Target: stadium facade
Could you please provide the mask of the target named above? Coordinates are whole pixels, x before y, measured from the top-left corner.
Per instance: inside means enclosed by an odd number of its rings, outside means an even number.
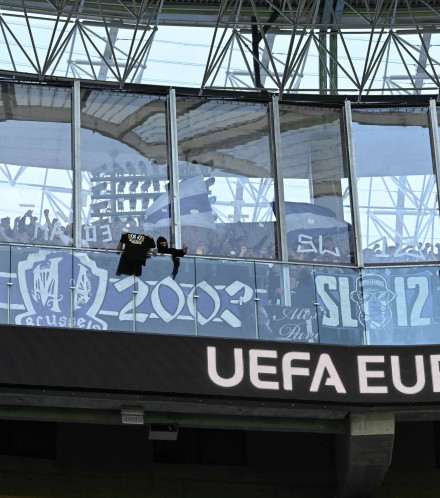
[[[0,496],[342,496],[438,496],[440,455],[440,261],[438,79],[440,4],[434,1],[331,1],[115,2],[13,1],[0,1],[0,199]],[[150,255],[139,276],[117,274],[120,255],[116,248],[123,231],[167,238],[173,247],[189,246],[188,254],[177,262],[168,255]],[[194,59],[180,60],[180,48],[194,51]],[[175,61],[163,47],[173,46]]]

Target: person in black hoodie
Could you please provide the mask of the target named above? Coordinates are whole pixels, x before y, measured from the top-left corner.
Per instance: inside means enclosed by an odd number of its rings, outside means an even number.
[[[185,245],[183,245],[182,249],[170,248],[167,241],[164,237],[160,236],[157,240],[157,249],[153,253],[154,255],[161,254],[168,254],[172,256],[173,266],[172,275],[173,281],[178,273],[178,271],[180,264],[180,257],[184,257],[188,250],[188,247]]]

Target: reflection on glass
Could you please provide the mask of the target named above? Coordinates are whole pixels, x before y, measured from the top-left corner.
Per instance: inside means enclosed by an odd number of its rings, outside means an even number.
[[[439,261],[440,231],[436,179],[433,171],[428,124],[428,115],[426,109],[406,109],[370,109],[353,111],[353,126],[355,157],[362,237],[365,263],[378,264],[387,264],[393,262]]]
[[[280,105],[280,118],[283,178],[286,218],[286,227],[290,261],[310,261],[354,263],[353,248],[353,234],[351,220],[350,194],[347,171],[344,167],[341,132],[340,112],[324,110],[315,111],[292,106]]]
[[[0,116],[0,134],[1,138],[0,151],[0,197],[2,201],[0,211],[0,242],[14,242],[39,244],[72,245],[72,240],[70,226],[72,219],[71,110],[71,90],[67,88],[33,85],[1,83]]]
[[[133,332],[133,300],[134,276],[116,276],[120,255],[116,252],[74,251],[73,256],[73,278],[72,285],[74,289],[73,297],[74,313],[74,327],[84,329],[126,331]]]
[[[348,268],[326,267],[315,267],[316,300],[318,308],[318,322],[320,342],[331,344],[360,345],[365,344],[365,324],[362,304],[359,292],[361,281],[359,270],[353,270]]]
[[[11,263],[10,258],[10,247],[6,246],[0,246],[0,323],[4,324],[8,323],[8,308],[9,300],[8,295],[11,290],[9,285],[11,281],[11,272],[10,267]]]
[[[380,344],[389,344],[406,345],[439,343],[440,303],[439,296],[440,284],[438,268],[430,267],[420,267],[404,268],[397,267],[384,269],[366,269],[362,271],[362,278],[357,287],[358,299],[363,308],[363,319],[366,329],[367,343],[375,345]]]
[[[189,252],[193,254],[255,258],[275,258],[273,198],[274,194],[269,145],[268,110],[266,105],[196,99],[178,99],[177,104],[177,116],[180,183],[179,187],[182,239],[189,247]]]
[[[177,275],[173,279],[173,272],[174,264],[172,258],[168,255],[158,255],[150,258],[147,262],[141,277],[136,278],[136,332],[145,332],[158,334],[191,335],[196,335],[194,300],[195,284],[194,260],[189,257],[180,258],[180,263]]]
[[[11,246],[11,280],[12,284],[11,301],[11,323],[18,325],[50,327],[70,327],[72,323],[71,291],[72,275],[72,251],[65,249],[45,249],[34,247]]]
[[[196,259],[196,293],[197,335],[203,336],[256,339],[257,331],[255,311],[255,279],[254,264],[245,262]]]
[[[315,298],[313,270],[310,266],[272,264],[256,263],[256,274],[258,305],[257,309],[259,338],[267,340],[314,343],[318,342],[318,333],[316,309],[314,304]]]
[[[116,248],[123,231],[134,233],[148,233],[156,239],[160,234],[169,239],[170,216],[165,117],[165,101],[153,96],[123,93],[81,90],[81,154],[82,168],[83,214],[82,245],[86,247],[103,248]]]

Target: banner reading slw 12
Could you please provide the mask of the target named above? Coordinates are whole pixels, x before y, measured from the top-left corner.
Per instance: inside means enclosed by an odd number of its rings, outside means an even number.
[[[242,340],[93,331],[22,327],[18,326],[0,326],[0,385],[64,389],[156,394],[234,398],[273,399],[295,402],[390,405],[397,404],[440,404],[440,346],[363,346],[357,347]]]

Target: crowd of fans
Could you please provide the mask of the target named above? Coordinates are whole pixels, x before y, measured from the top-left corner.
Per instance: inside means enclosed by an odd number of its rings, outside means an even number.
[[[182,239],[186,241],[190,241],[190,247],[189,252],[198,255],[232,257],[232,258],[265,259],[274,259],[276,256],[276,249],[273,232],[273,227],[268,226],[265,230],[251,230],[255,227],[242,223],[218,224],[215,230],[192,227],[182,227]],[[272,229],[272,233],[268,232]]]
[[[44,221],[33,215],[33,211],[29,210],[22,216],[16,217],[12,225],[10,217],[1,218],[0,223],[0,242],[12,242],[36,244],[70,245],[72,238],[72,224],[68,224],[62,225],[57,218],[50,219],[49,210],[45,208],[44,213]]]
[[[218,223],[214,229],[189,226],[182,226],[182,239],[189,247],[188,254],[251,259],[276,259],[278,254],[274,233],[274,223],[266,223],[263,228],[259,223]],[[42,221],[30,209],[21,216],[17,216],[13,222],[8,216],[0,219],[0,242],[68,246],[73,243],[73,223],[63,223],[57,218],[50,216],[49,209],[44,209]],[[355,263],[354,253],[348,246],[346,236],[335,234],[312,239],[302,246],[299,240],[294,243],[290,240],[288,261],[326,263]],[[82,225],[81,231],[82,245],[89,248],[110,249],[116,248],[122,232],[145,233],[144,220],[143,216],[131,216],[125,217],[116,216],[95,221],[90,225]],[[432,244],[419,242],[417,246],[395,244],[382,246],[378,243],[363,250],[364,264],[383,264],[388,262],[440,261],[440,243]],[[147,230],[155,239],[162,235],[168,236],[166,228]]]
[[[440,259],[440,242],[433,245],[428,242],[424,244],[420,242],[416,245],[401,245],[397,243],[387,246],[382,246],[378,243],[375,243],[374,245],[363,250],[363,255],[364,263],[375,264],[386,264],[387,261],[398,262],[437,261]]]

